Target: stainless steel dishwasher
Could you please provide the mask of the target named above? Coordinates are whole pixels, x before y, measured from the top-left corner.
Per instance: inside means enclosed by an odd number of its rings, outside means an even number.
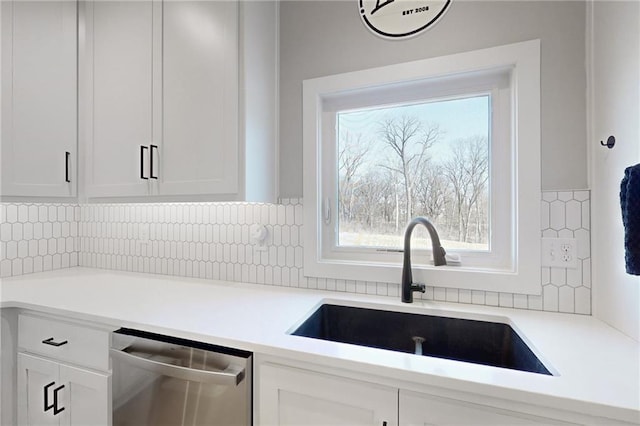
[[[175,426],[252,425],[252,353],[181,339],[128,329],[121,329],[113,333],[111,353],[112,362],[113,426]]]

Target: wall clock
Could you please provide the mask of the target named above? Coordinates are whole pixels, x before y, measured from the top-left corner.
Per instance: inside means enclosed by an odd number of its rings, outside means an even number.
[[[412,37],[423,32],[435,24],[444,14],[448,10],[451,0],[358,0],[360,17],[367,28],[377,35],[387,39],[402,39]]]

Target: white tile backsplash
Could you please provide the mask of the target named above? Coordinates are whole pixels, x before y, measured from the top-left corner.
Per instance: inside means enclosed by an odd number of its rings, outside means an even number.
[[[75,204],[39,203],[0,203],[0,278],[15,276],[31,273],[78,266],[79,260],[79,227],[80,207]]]
[[[283,199],[280,204],[228,203],[89,204],[83,205],[62,204],[0,203],[0,277],[4,277],[80,265],[89,267],[254,283],[281,286],[399,297],[399,284],[304,277],[303,269],[302,204],[300,199]],[[578,242],[578,269],[542,268],[542,295],[537,296],[431,287],[419,297],[423,299],[582,314],[591,314],[590,204],[589,191],[543,191],[541,199],[541,236],[577,238]],[[255,223],[265,224],[269,232],[266,251],[259,251],[250,243],[250,226]]]

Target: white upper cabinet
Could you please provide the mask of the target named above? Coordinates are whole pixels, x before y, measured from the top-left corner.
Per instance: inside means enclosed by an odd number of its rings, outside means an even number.
[[[236,193],[238,188],[238,4],[230,1],[170,1],[163,4],[162,97],[162,142],[159,154],[159,192],[168,195],[185,194]]]
[[[2,178],[1,196],[76,197],[77,119],[77,7],[76,1],[2,1],[2,136],[1,153]]]
[[[82,74],[87,76],[81,87],[81,102],[86,102],[87,116],[82,120],[87,146],[87,173],[86,188],[88,197],[173,197],[177,200],[193,199],[275,201],[275,154],[277,55],[277,3],[271,2],[201,1],[154,1],[143,2],[87,2],[83,17],[86,27],[86,42],[81,51]],[[253,34],[260,29],[240,24],[258,13],[272,30],[261,38]],[[247,53],[257,48],[260,52],[269,51],[268,60],[251,69],[244,67]],[[263,90],[250,93],[242,89],[258,82]],[[249,105],[259,105],[261,113],[244,107]],[[258,80],[266,73],[270,80]],[[249,149],[256,142],[261,149]]]
[[[96,196],[107,196],[117,194],[124,196],[145,195],[149,190],[148,180],[142,178],[141,164],[153,141],[152,124],[152,35],[152,20],[153,6],[150,1],[120,2],[86,2],[86,41],[87,57],[92,59],[88,66],[84,68],[88,90],[81,92],[92,114],[88,114],[83,122],[87,127],[87,145],[88,157],[86,174],[89,194]]]
[[[278,27],[279,1],[247,1],[241,1],[241,31],[240,108],[241,112],[240,125],[240,138],[243,142],[240,157],[240,185],[243,192],[243,198],[249,201],[276,202],[278,181],[276,177],[278,173],[277,155],[278,133],[276,124],[279,118],[279,100],[277,92],[279,76],[279,31]]]

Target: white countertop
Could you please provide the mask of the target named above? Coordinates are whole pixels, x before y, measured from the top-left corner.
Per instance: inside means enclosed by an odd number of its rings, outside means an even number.
[[[244,284],[156,275],[97,270],[80,267],[3,279],[0,288],[0,306],[30,309],[113,326],[133,328],[228,346],[264,354],[317,363],[397,380],[424,384],[565,410],[640,423],[640,344],[593,317],[418,300],[409,306],[394,298]],[[511,324],[556,375],[550,376],[344,344],[288,335],[289,331],[324,301],[410,312],[502,321]]]

